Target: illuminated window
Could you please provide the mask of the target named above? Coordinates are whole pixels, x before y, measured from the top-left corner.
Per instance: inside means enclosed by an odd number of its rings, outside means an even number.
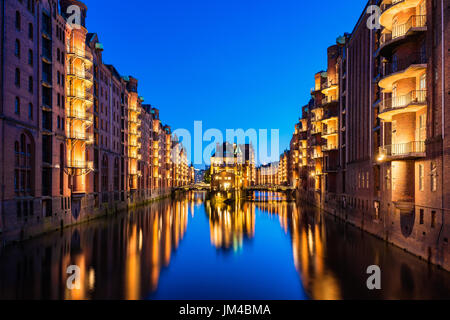
[[[424,166],[423,164],[419,164],[419,191],[423,191],[424,189]]]
[[[437,191],[437,167],[435,163],[431,163],[431,191],[433,192]]]

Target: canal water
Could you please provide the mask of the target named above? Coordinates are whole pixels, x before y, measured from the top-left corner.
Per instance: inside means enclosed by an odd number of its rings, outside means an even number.
[[[438,269],[407,253],[309,206],[285,201],[282,195],[270,193],[256,193],[252,201],[231,205],[208,199],[206,193],[188,193],[179,199],[165,200],[125,213],[90,222],[4,248],[0,252],[0,299],[276,299],[450,299],[450,273]],[[381,290],[368,291],[366,270],[369,265],[378,265],[381,269]],[[77,266],[79,273],[79,288],[67,289],[67,267]]]

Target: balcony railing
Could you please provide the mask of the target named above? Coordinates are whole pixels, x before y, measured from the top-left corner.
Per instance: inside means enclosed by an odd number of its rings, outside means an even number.
[[[324,129],[323,133],[321,134],[325,136],[326,135],[331,135],[336,134],[338,133],[338,129],[336,128],[326,128],[328,129]]]
[[[67,112],[67,117],[70,118],[83,121],[92,122],[93,122],[93,114],[89,112],[85,111],[77,110],[78,109],[69,108]]]
[[[398,38],[406,35],[414,28],[421,28],[426,27],[427,20],[425,15],[415,15],[410,17],[410,18],[406,23],[399,25],[393,26],[392,32],[387,33],[383,33],[380,40],[382,45],[387,43]]]
[[[406,107],[412,104],[426,104],[427,100],[427,90],[414,90],[405,95],[388,98],[384,99],[381,104],[380,112],[384,112],[389,111],[394,109],[398,109]]]
[[[385,63],[384,68],[384,77],[386,77],[392,74],[405,70],[411,66],[414,65],[426,64],[427,63],[427,59],[425,54],[423,53],[414,53],[409,55],[402,59],[397,59],[393,58],[393,61]]]
[[[327,151],[338,150],[338,146],[337,145],[333,145],[329,144],[331,145],[325,145],[322,147],[322,151]]]
[[[140,119],[136,117],[130,117],[129,120],[129,122],[139,125],[141,125],[141,119]]]
[[[93,60],[93,55],[88,51],[73,47],[69,47],[68,49],[67,47],[67,54],[69,55],[73,55],[77,57],[91,61]]]
[[[313,153],[312,156],[313,159],[316,159],[323,158],[323,153]]]
[[[87,143],[93,143],[94,139],[93,138],[93,134],[91,133],[80,131],[70,131],[69,129],[66,133],[67,138],[73,140],[78,140],[83,141]]]
[[[85,69],[81,68],[76,68],[69,66],[67,68],[67,75],[69,76],[73,76],[82,79],[87,80],[92,82],[93,80],[93,74],[89,71]]]
[[[67,90],[67,97],[70,98],[74,98],[83,100],[91,102],[93,102],[93,96],[91,93],[84,90],[74,89],[72,89]]]
[[[421,154],[425,153],[425,141],[413,141],[405,143],[388,145],[380,147],[380,155],[383,155],[387,157],[396,157],[409,156]]]
[[[69,160],[71,161],[67,161],[67,168],[76,169],[86,169],[93,170],[94,166],[93,161],[74,160]]]
[[[320,127],[313,127],[311,130],[311,134],[317,134],[322,133],[322,128]]]
[[[133,112],[139,113],[140,112],[140,108],[136,105],[131,105],[133,104],[129,105],[128,109]]]
[[[321,85],[321,89],[324,90],[338,85],[338,82],[334,80],[335,81],[328,81],[324,83]]]
[[[141,160],[142,158],[141,154],[138,153],[138,152],[131,150],[129,152],[129,158],[134,159]]]
[[[129,131],[128,131],[130,135],[139,135],[139,131],[135,129],[129,129]]]

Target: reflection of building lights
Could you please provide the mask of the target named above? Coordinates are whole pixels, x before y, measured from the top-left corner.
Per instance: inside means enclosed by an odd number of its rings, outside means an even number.
[[[95,287],[95,271],[92,267],[89,271],[88,278],[88,282],[89,290],[93,290]]]

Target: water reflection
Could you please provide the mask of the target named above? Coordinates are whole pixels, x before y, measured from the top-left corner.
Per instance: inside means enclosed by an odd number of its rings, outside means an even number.
[[[231,204],[227,204],[223,202],[217,202],[214,200],[206,203],[207,212],[210,224],[210,236],[211,242],[216,248],[229,249],[231,248],[235,251],[240,251],[243,247],[244,237],[247,239],[253,239],[255,232],[255,205],[252,203],[246,203],[236,202]]]
[[[0,298],[5,299],[195,299],[207,298],[214,299],[361,299],[450,299],[450,274],[431,266],[411,255],[402,251],[314,209],[300,204],[284,201],[280,195],[257,193],[252,201],[231,204],[209,199],[206,193],[191,193],[180,199],[162,201],[130,212],[79,226],[3,249],[0,253]],[[382,269],[382,291],[369,291],[366,287],[366,268],[374,263]],[[80,267],[80,289],[69,290],[66,285],[68,275],[66,271],[71,264]]]

